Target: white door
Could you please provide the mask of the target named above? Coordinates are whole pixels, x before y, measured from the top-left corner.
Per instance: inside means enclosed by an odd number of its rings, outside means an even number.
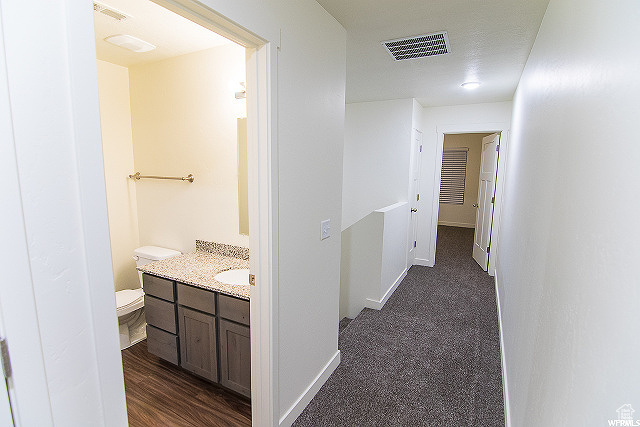
[[[419,187],[419,174],[421,163],[422,141],[422,133],[416,130],[414,133],[414,145],[412,166],[411,187],[411,199],[410,206],[411,208],[409,246],[408,263],[412,265],[415,258],[415,250],[417,245],[418,213]]]
[[[483,138],[482,145],[481,163],[478,194],[476,221],[473,251],[473,257],[483,270],[487,271],[491,232],[494,202],[495,183],[500,135],[496,133]]]

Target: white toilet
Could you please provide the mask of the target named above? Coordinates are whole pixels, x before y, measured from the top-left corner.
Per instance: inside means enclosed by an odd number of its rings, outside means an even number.
[[[142,273],[138,271],[139,277],[139,287],[135,289],[127,289],[116,292],[116,302],[119,327],[120,341],[121,350],[129,347],[146,338],[146,322],[144,314],[144,293],[142,287]],[[133,257],[138,267],[148,263],[176,256],[182,253],[175,250],[153,246],[144,246],[135,250]]]

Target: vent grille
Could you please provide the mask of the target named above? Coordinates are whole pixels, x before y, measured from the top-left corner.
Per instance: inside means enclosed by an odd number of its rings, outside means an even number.
[[[129,16],[121,12],[102,4],[93,1],[93,6],[94,12],[97,12],[119,21],[129,18]]]
[[[448,36],[446,31],[394,40],[384,41],[381,43],[396,61],[419,58],[450,53],[450,48]]]

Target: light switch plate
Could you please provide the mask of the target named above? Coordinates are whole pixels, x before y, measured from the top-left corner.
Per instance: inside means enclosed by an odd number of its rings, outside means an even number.
[[[328,220],[321,221],[321,230],[320,239],[323,240],[331,236],[331,230],[330,219],[326,219]]]

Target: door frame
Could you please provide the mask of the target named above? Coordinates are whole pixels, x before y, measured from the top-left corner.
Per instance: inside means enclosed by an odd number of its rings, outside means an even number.
[[[414,199],[419,195],[420,189],[420,184],[422,160],[423,132],[413,127],[412,134],[409,186],[409,224],[407,249],[407,268],[415,264],[415,245],[418,239],[419,211],[413,213],[410,209],[418,209],[419,201]],[[417,177],[415,185],[412,178],[416,173]]]
[[[67,2],[62,5],[53,3],[50,7],[62,20],[52,20],[43,12],[35,17],[55,26],[54,48],[62,47],[60,33],[66,32],[68,48],[61,61],[69,66],[55,76],[69,83],[60,115],[70,135],[74,167],[64,188],[73,188],[73,197],[78,196],[77,216],[72,219],[82,229],[78,232],[82,240],[74,243],[83,250],[74,257],[73,269],[81,270],[82,280],[71,284],[78,295],[86,295],[85,328],[93,341],[88,343],[78,340],[65,341],[70,353],[77,345],[88,351],[95,370],[89,375],[96,384],[100,396],[91,396],[102,411],[94,417],[106,425],[121,425],[127,420],[120,350],[117,337],[115,303],[111,265],[103,171],[94,40],[85,36],[93,33],[93,15],[88,2]],[[207,27],[212,28],[247,48],[247,101],[248,121],[249,204],[251,270],[256,276],[256,286],[251,288],[251,322],[254,326],[251,336],[252,392],[252,421],[254,425],[278,425],[279,412],[277,362],[278,358],[277,312],[278,195],[277,132],[277,40],[263,40],[249,30],[239,27],[218,13],[193,0],[153,0],[161,5]],[[1,158],[2,193],[10,199],[0,228],[7,231],[2,260],[7,278],[0,287],[0,301],[5,331],[9,340],[14,374],[9,388],[17,424],[53,425],[52,402],[61,386],[50,382],[44,365],[55,362],[51,352],[43,354],[44,332],[39,326],[39,310],[34,301],[35,285],[25,229],[40,220],[24,214],[22,204],[21,167],[16,158],[15,147],[22,142],[31,143],[33,135],[5,138],[0,146]],[[9,91],[11,84],[23,89],[33,75],[7,83],[7,66],[3,49],[7,46],[16,47],[17,43],[5,45],[5,21],[0,19],[0,125],[6,135],[13,136],[17,114],[10,110]],[[0,5],[0,17],[8,8],[12,16],[27,16],[28,7],[16,2]],[[27,55],[38,55],[47,48],[39,46]],[[50,244],[54,237],[45,236],[40,239],[44,245]],[[23,126],[27,115],[22,108],[19,118]],[[43,106],[53,103],[51,97],[43,100]],[[55,330],[64,339],[66,330]],[[27,62],[20,56],[19,66]]]
[[[499,241],[499,230],[502,206],[509,141],[509,122],[490,122],[489,123],[467,124],[455,124],[436,127],[437,139],[434,174],[434,181],[432,204],[430,241],[429,246],[430,258],[435,263],[439,206],[441,175],[444,140],[446,134],[483,133],[501,133],[501,139],[497,170],[495,199],[490,242],[490,249],[488,268],[488,275],[495,276],[497,253],[497,248]]]
[[[249,228],[250,270],[255,275],[256,285],[250,288],[250,322],[252,326],[251,343],[251,396],[253,425],[277,425],[279,420],[277,363],[278,357],[278,297],[277,244],[278,238],[277,213],[278,187],[277,140],[275,136],[277,129],[277,46],[252,32],[235,24],[229,19],[210,8],[193,0],[151,0],[159,5],[230,39],[246,48],[247,126],[248,185],[249,207]]]

